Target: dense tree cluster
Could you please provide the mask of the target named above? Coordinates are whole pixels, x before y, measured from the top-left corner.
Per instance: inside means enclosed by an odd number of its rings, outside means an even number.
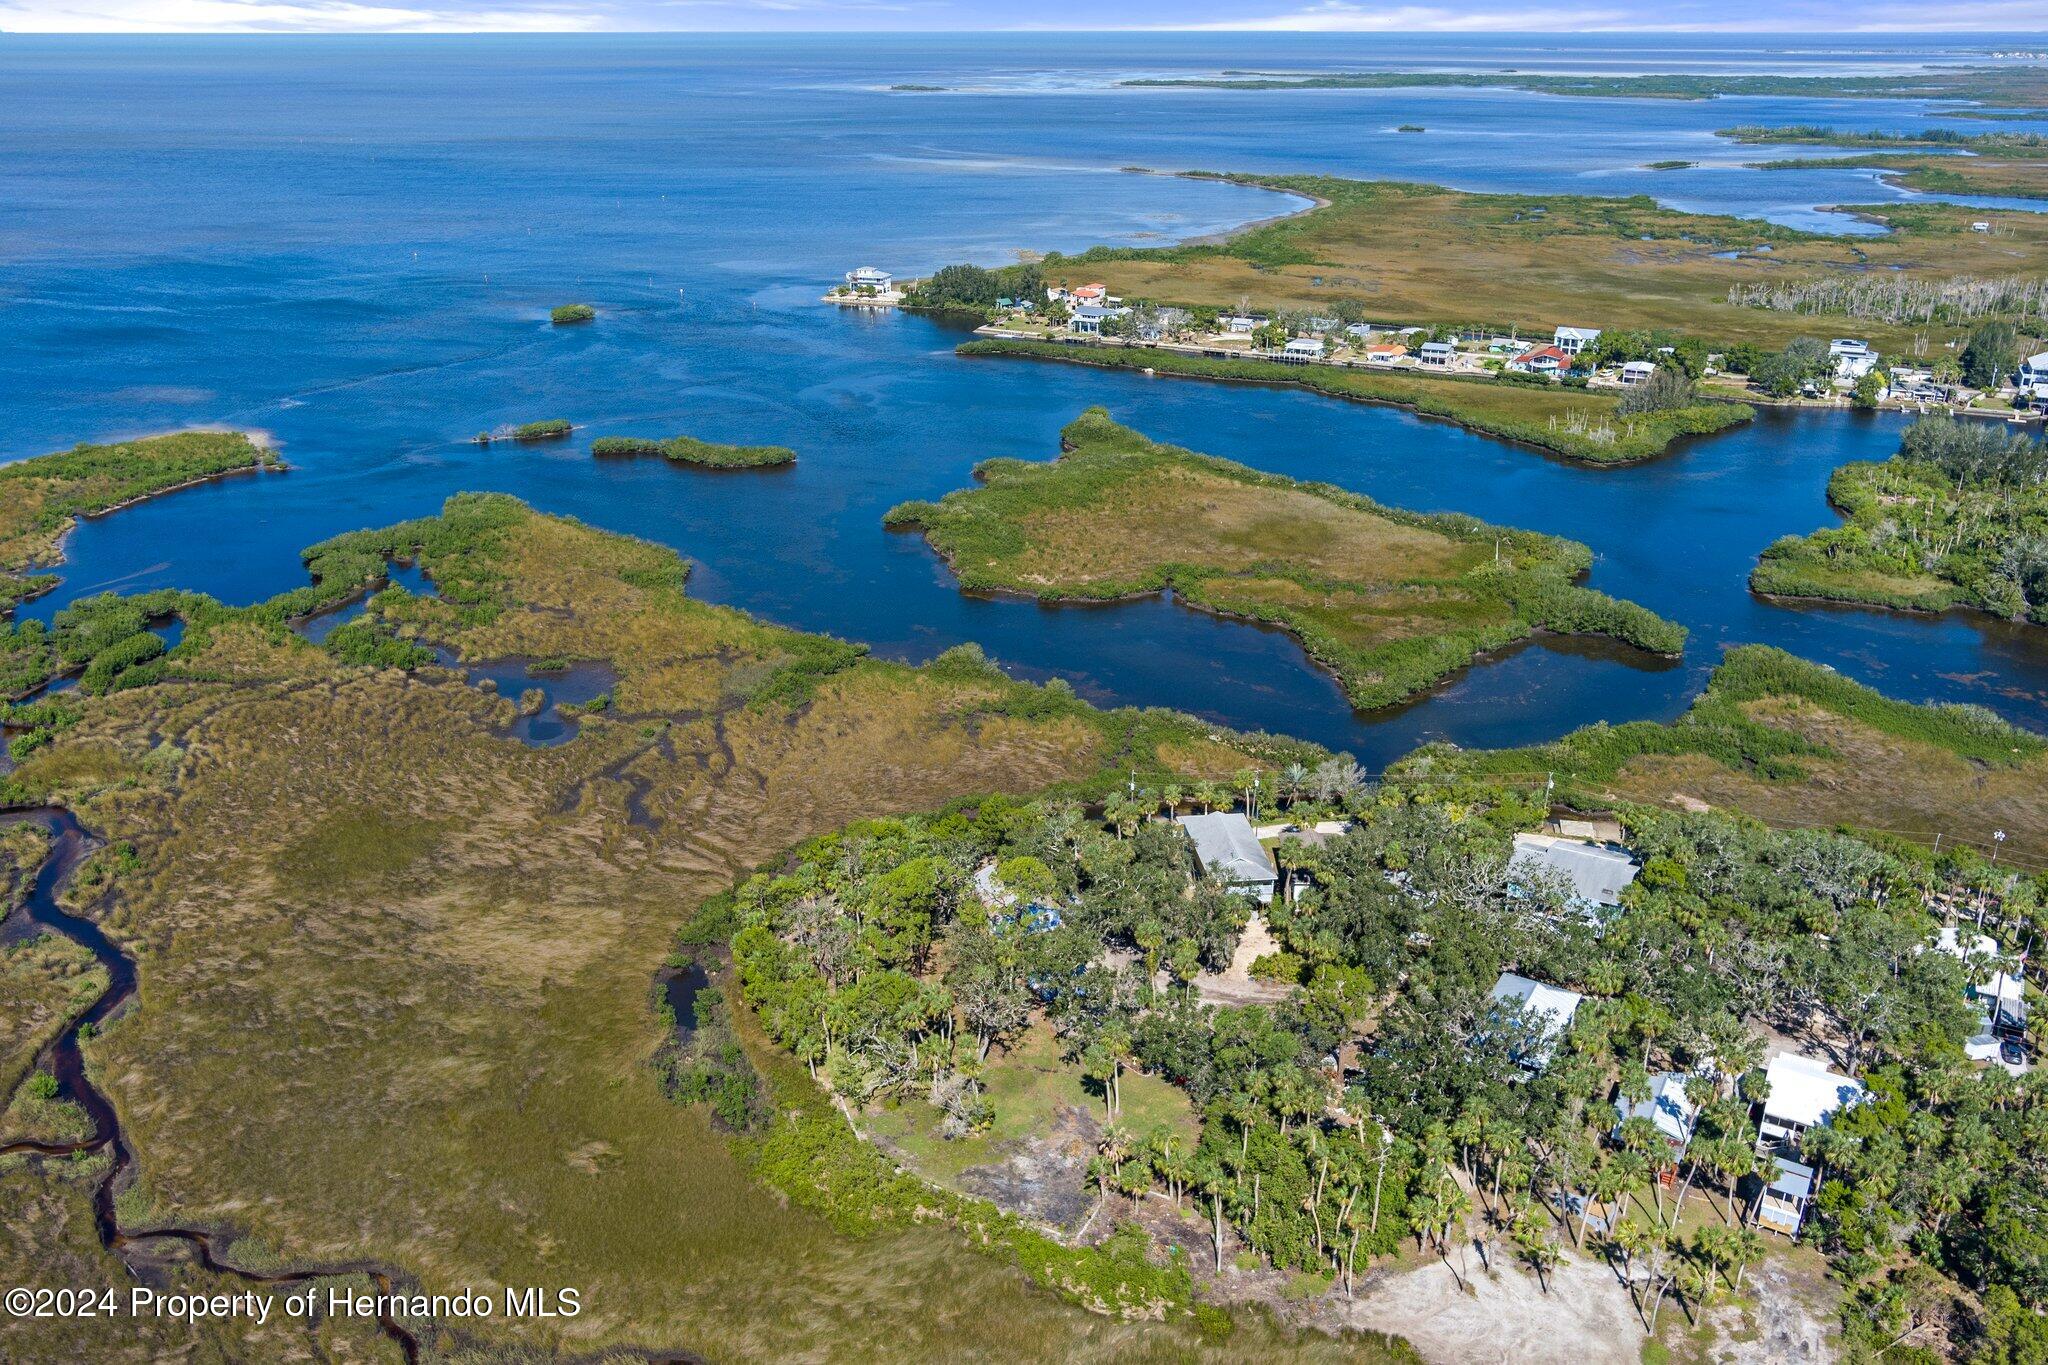
[[[1192,983],[1228,962],[1254,903],[1200,874],[1185,834],[1160,814],[1231,799],[1219,786],[1124,794],[1100,809],[995,798],[938,816],[864,823],[803,845],[780,871],[751,878],[735,894],[735,961],[744,992],[769,1032],[850,1104],[901,1094],[932,1103],[955,1135],[988,1121],[977,1079],[986,1060],[1042,1017],[1101,1096],[1104,1130],[1090,1178],[1106,1192],[1163,1198],[1203,1216],[1219,1263],[1231,1238],[1280,1265],[1327,1274],[1347,1288],[1356,1269],[1411,1235],[1463,1275],[1468,1255],[1515,1257],[1543,1274],[1567,1250],[1607,1255],[1651,1321],[1674,1298],[1690,1310],[1738,1288],[1765,1245],[1747,1217],[1759,1180],[1774,1171],[1752,1118],[1774,1034],[1866,1081],[1872,1101],[1808,1132],[1796,1154],[1822,1173],[1812,1230],[1855,1293],[1852,1332],[1937,1335],[1957,1352],[2044,1336],[2031,1310],[2048,1305],[2048,1244],[2034,1215],[2048,1203],[2048,1086],[1965,1062],[1961,1044],[1982,1026],[1969,987],[1994,968],[1931,949],[1944,896],[1961,895],[2017,948],[2043,888],[1982,863],[1823,831],[1780,832],[1727,815],[1630,811],[1625,833],[1642,871],[1611,913],[1586,915],[1564,880],[1510,865],[1510,835],[1544,816],[1525,796],[1473,781],[1374,788],[1339,761],[1243,778],[1241,799],[1274,798],[1290,818],[1347,817],[1348,834],[1277,841],[1284,890],[1264,912],[1281,949],[1261,965],[1291,988],[1274,1005],[1208,1006]],[[1203,1119],[1198,1142],[1122,1125],[1120,1083],[1133,1069],[1182,1087]],[[1657,1073],[1681,1073],[1699,1119],[1682,1157],[1642,1118],[1617,1125],[1616,1100],[1644,1100]],[[1582,993],[1567,1030],[1493,998],[1503,970]]]

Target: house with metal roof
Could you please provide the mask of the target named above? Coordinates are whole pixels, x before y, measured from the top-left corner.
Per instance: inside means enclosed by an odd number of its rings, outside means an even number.
[[[1798,1236],[1807,1209],[1816,1191],[1817,1179],[1813,1168],[1785,1157],[1775,1157],[1775,1172],[1772,1180],[1761,1188],[1752,1211],[1754,1222],[1790,1237]]]
[[[1325,343],[1320,337],[1297,337],[1286,342],[1281,355],[1282,360],[1294,363],[1304,363],[1323,360],[1326,348]]]
[[[1634,1117],[1648,1120],[1667,1141],[1675,1158],[1682,1157],[1697,1127],[1698,1108],[1688,1096],[1686,1086],[1691,1077],[1681,1072],[1664,1072],[1651,1078],[1649,1098],[1633,1102],[1618,1097],[1615,1106],[1619,1118],[1612,1133],[1618,1138],[1622,1124]]]
[[[1446,369],[1450,365],[1456,349],[1448,342],[1433,341],[1424,343],[1419,349],[1419,358],[1422,365]]]
[[[1857,1080],[1834,1072],[1822,1061],[1782,1050],[1770,1058],[1765,1071],[1769,1094],[1763,1102],[1759,1130],[1764,1144],[1796,1142],[1807,1129],[1827,1122],[1835,1112],[1866,1100],[1869,1091]]]
[[[1508,871],[1511,884],[1518,871],[1526,876],[1541,868],[1564,877],[1572,887],[1571,908],[1590,918],[1597,918],[1620,905],[1621,894],[1635,879],[1641,867],[1629,851],[1615,846],[1544,834],[1522,833],[1514,836]]]
[[[1205,874],[1221,878],[1233,892],[1253,896],[1262,904],[1271,903],[1278,878],[1277,868],[1246,817],[1233,812],[1218,812],[1176,817],[1193,842],[1198,863]]]
[[[1584,998],[1581,994],[1512,973],[1502,973],[1490,993],[1490,998],[1503,1005],[1518,1008],[1531,1033],[1530,1041],[1517,1050],[1513,1060],[1526,1071],[1538,1072],[1547,1064],[1559,1039],[1564,1035]]]

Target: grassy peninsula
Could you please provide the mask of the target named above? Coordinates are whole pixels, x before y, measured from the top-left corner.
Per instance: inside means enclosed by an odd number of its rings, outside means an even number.
[[[1878,169],[1886,181],[1923,192],[2022,198],[2048,198],[2048,136],[2004,132],[1972,133],[1936,128],[1905,134],[1877,131],[1848,131],[1811,125],[1765,126],[1746,125],[1720,130],[1719,135],[1746,145],[1800,144],[1859,149],[1863,154],[1837,158],[1795,158],[1752,163],[1756,170],[1799,170],[1816,168]]]
[[[1583,545],[1533,533],[1491,527],[1465,516],[1405,513],[1329,485],[1304,484],[1216,458],[1150,442],[1097,407],[1064,429],[1061,455],[1049,464],[995,459],[976,468],[981,487],[891,509],[889,526],[921,529],[970,591],[1007,591],[1053,600],[1111,599],[1171,589],[1192,605],[1284,626],[1342,680],[1354,706],[1383,707],[1423,689],[1478,656],[1542,629],[1607,635],[1655,652],[1677,654],[1685,630],[1637,606],[1573,584],[1591,560]]]
[[[1525,443],[1594,464],[1627,464],[1661,455],[1679,437],[1716,432],[1750,419],[1754,410],[1738,403],[1704,402],[1678,409],[1623,416],[1615,393],[1402,371],[1291,365],[1259,359],[1220,359],[1152,348],[1127,349],[981,337],[958,346],[957,354],[970,357],[1018,357],[1152,371],[1159,373],[1229,381],[1295,384],[1334,397],[1390,404],[1459,423],[1475,431]]]
[[[1968,607],[2048,626],[2048,448],[1996,422],[1961,422],[1937,416],[1908,427],[1897,456],[1883,463],[1861,462],[1844,465],[1830,478],[1829,500],[1846,517],[1847,525],[1781,539],[1765,550],[1750,580],[1757,593],[1929,611]]]
[[[716,469],[737,469],[782,466],[795,463],[796,453],[787,447],[768,445],[740,445],[703,441],[684,434],[667,438],[603,437],[592,442],[591,453],[599,457],[659,456],[674,462]]]
[[[1844,825],[1932,840],[1937,833],[1991,852],[1994,829],[2008,832],[2007,850],[2037,865],[2048,859],[2048,739],[2013,726],[1984,708],[1952,704],[1915,704],[1895,699],[1775,648],[1745,645],[1730,651],[1686,716],[1669,725],[1650,722],[1592,726],[1550,744],[1488,753],[1426,748],[1399,765],[1403,773],[1502,778],[1555,775],[1561,799],[1593,806],[1616,798],[1684,809],[1723,805],[1780,825]]]
[[[1078,255],[1048,257],[1039,268],[1046,281],[1071,286],[1099,280],[1118,296],[1190,307],[1296,309],[1325,313],[1347,300],[1377,324],[1464,325],[1547,337],[1556,324],[1669,331],[1704,339],[1717,349],[1746,342],[1774,350],[1800,338],[1855,335],[1892,354],[1911,354],[1916,335],[1938,342],[1962,335],[1980,314],[1907,323],[1882,310],[1795,314],[1743,301],[1754,287],[1778,288],[1848,272],[1916,285],[1956,286],[2048,270],[2048,216],[1923,203],[1856,207],[1851,211],[1892,228],[1885,236],[1832,236],[1722,215],[1690,214],[1660,207],[1649,198],[1464,193],[1430,185],[1311,176],[1199,175],[1325,200],[1323,205],[1216,242],[1161,248],[1095,248]],[[1970,232],[1975,220],[1989,220],[1994,232]]]
[[[241,432],[187,431],[124,442],[80,445],[65,451],[0,465],[0,609],[48,582],[20,574],[31,563],[56,561],[62,536],[80,516],[96,516],[143,498],[227,474],[278,466],[276,455]]]

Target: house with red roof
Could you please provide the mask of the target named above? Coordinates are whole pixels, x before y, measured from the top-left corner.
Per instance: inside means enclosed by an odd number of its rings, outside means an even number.
[[[1554,345],[1533,348],[1507,362],[1506,368],[1513,371],[1554,377],[1571,366],[1571,357]]]

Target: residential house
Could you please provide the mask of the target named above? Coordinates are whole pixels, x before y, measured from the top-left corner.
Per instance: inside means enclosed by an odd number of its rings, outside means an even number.
[[[1838,339],[1831,340],[1829,353],[1835,368],[1835,377],[1840,380],[1852,381],[1859,380],[1876,366],[1879,356],[1866,342],[1856,339]]]
[[[1318,334],[1326,334],[1337,331],[1340,327],[1340,319],[1332,317],[1311,317],[1308,322],[1308,329],[1312,332]]]
[[[1597,340],[1602,329],[1559,326],[1555,330],[1552,344],[1565,355],[1576,357]]]
[[[1294,363],[1307,363],[1324,359],[1326,350],[1324,341],[1318,337],[1293,338],[1284,345],[1281,355],[1282,360]]]
[[[1641,867],[1632,854],[1619,847],[1546,834],[1520,833],[1514,836],[1508,871],[1511,880],[1519,871],[1526,875],[1539,868],[1564,877],[1572,887],[1570,908],[1585,917],[1596,919],[1620,905],[1620,894],[1634,881]]]
[[[1965,1043],[1965,1053],[1972,1061],[2000,1061],[2007,1041],[2018,1042],[2024,1038],[2027,1016],[2023,975],[2012,974],[1995,965],[2002,954],[1998,942],[1988,934],[1951,925],[1940,930],[1935,943],[1937,949],[1961,961],[1975,972],[1989,966],[1989,978],[1973,982],[1967,993],[1980,1009],[1981,1023],[1977,1033]]]
[[[1069,317],[1067,325],[1074,332],[1089,335],[1101,335],[1103,323],[1128,315],[1132,310],[1127,307],[1105,307],[1098,305],[1083,304],[1074,308]]]
[[[1018,896],[1003,886],[996,874],[996,862],[991,860],[981,865],[973,875],[973,883],[977,897],[991,912],[991,919],[997,923],[1013,923],[1028,933],[1046,932],[1062,926],[1062,914],[1057,906],[1038,901],[1020,905]]]
[[[1076,306],[1087,305],[1102,306],[1109,302],[1105,286],[1099,283],[1090,283],[1071,290],[1071,298]]]
[[[1651,1078],[1649,1098],[1634,1102],[1618,1097],[1615,1102],[1618,1120],[1612,1132],[1616,1141],[1620,1138],[1622,1125],[1632,1118],[1646,1119],[1665,1138],[1673,1163],[1682,1158],[1697,1127],[1698,1108],[1688,1096],[1685,1086],[1693,1078],[1682,1072],[1664,1072]]]
[[[1555,346],[1540,346],[1525,351],[1507,362],[1506,366],[1508,370],[1551,377],[1555,377],[1570,366],[1571,357]]]
[[[2048,351],[2027,356],[2015,374],[2014,379],[2016,386],[2023,388],[2031,388],[2037,385],[2048,384]]]
[[[1502,973],[1490,993],[1491,999],[1502,1004],[1519,1008],[1531,1031],[1530,1041],[1517,1050],[1514,1060],[1525,1072],[1539,1072],[1548,1063],[1557,1042],[1566,1032],[1583,998],[1580,994],[1512,973]]]
[[[1382,343],[1367,346],[1364,351],[1368,363],[1390,365],[1408,353],[1406,346]]]
[[[859,293],[878,293],[890,291],[894,282],[891,273],[871,266],[864,266],[845,273],[846,286]]]
[[[1795,1143],[1806,1130],[1827,1121],[1835,1112],[1864,1101],[1869,1091],[1857,1080],[1832,1072],[1824,1062],[1782,1050],[1770,1058],[1765,1071],[1769,1094],[1763,1102],[1760,1129],[1763,1144]]]
[[[1419,357],[1421,364],[1428,367],[1447,368],[1451,365],[1455,350],[1450,342],[1433,341],[1424,343],[1420,348]]]
[[[1218,324],[1225,332],[1235,335],[1249,335],[1266,324],[1266,318],[1250,315],[1227,315],[1219,318]]]
[[[1369,323],[1352,323],[1344,329],[1347,335],[1359,341],[1368,341],[1373,333],[1373,329]]]
[[[1806,1211],[1816,1191],[1817,1179],[1813,1168],[1782,1156],[1776,1156],[1773,1180],[1761,1188],[1752,1210],[1752,1220],[1759,1225],[1796,1238],[1801,1228]]]
[[[1633,387],[1647,382],[1656,371],[1657,365],[1647,361],[1638,360],[1624,363],[1620,370],[1620,383],[1624,386]]]
[[[1208,814],[1176,817],[1193,842],[1198,863],[1205,874],[1220,877],[1234,893],[1252,896],[1261,904],[1271,903],[1279,874],[1266,848],[1259,842],[1248,819],[1234,812],[1216,812]]]

